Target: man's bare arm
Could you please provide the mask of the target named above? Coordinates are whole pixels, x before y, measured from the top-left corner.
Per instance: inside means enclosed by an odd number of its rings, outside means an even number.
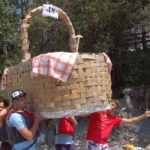
[[[121,125],[128,125],[136,123],[142,120],[147,117],[150,117],[150,111],[148,111],[146,110],[144,114],[131,118],[127,119],[125,118],[122,119]]]
[[[78,124],[77,121],[74,116],[70,116],[72,117],[69,117],[74,125],[77,125]]]
[[[37,131],[39,124],[39,122],[44,118],[41,116],[36,116],[32,127],[31,129],[25,128],[21,129],[20,131],[19,129],[19,133],[27,140],[32,140],[34,137]]]

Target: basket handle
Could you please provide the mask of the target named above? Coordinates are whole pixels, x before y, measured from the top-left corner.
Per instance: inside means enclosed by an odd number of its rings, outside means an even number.
[[[31,58],[31,55],[29,51],[29,46],[28,33],[28,29],[30,25],[30,22],[32,18],[33,17],[37,15],[43,11],[43,7],[41,6],[38,7],[30,11],[26,16],[22,23],[21,28],[21,32],[22,48],[22,54],[23,60],[21,61],[25,61]],[[64,22],[67,27],[69,31],[70,37],[70,44],[71,50],[72,52],[76,52],[78,51],[79,41],[81,37],[82,39],[82,36],[77,36],[75,35],[75,31],[72,23],[67,14],[63,10],[59,8],[58,17],[59,18]]]

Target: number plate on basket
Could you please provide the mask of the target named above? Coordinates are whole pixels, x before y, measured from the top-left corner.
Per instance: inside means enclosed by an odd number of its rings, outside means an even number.
[[[45,4],[43,5],[43,9],[42,16],[45,17],[52,17],[58,19],[58,16],[59,8],[55,6],[47,4]]]

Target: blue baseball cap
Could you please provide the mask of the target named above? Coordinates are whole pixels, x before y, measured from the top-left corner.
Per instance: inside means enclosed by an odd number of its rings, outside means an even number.
[[[16,100],[21,97],[24,97],[28,94],[22,90],[16,90],[11,93],[11,97],[12,101],[15,100]]]

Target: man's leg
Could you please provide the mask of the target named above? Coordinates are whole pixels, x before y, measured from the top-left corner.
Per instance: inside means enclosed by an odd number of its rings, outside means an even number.
[[[103,150],[101,149],[100,149],[98,145],[97,144],[97,143],[90,141],[86,141],[86,150]]]
[[[55,146],[55,150],[67,150],[66,147],[66,145],[64,144],[56,144]]]
[[[107,144],[103,144],[101,145],[102,149],[103,150],[111,150],[110,146]]]
[[[76,146],[74,145],[76,144],[72,144],[70,145],[68,150],[77,150]]]
[[[111,149],[108,144],[99,144],[95,142],[91,141],[86,141],[86,150],[111,150]]]

